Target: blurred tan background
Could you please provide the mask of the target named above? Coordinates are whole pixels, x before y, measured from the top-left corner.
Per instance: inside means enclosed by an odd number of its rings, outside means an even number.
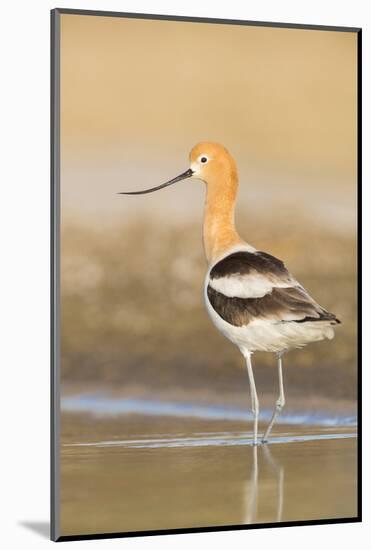
[[[124,394],[219,399],[242,396],[248,401],[248,380],[239,352],[214,329],[203,307],[202,288],[206,268],[201,239],[204,185],[193,180],[143,198],[116,195],[118,191],[141,189],[162,183],[188,168],[188,152],[197,141],[208,140],[222,142],[238,160],[240,183],[237,224],[246,241],[285,260],[286,265],[323,306],[336,313],[342,321],[334,341],[316,344],[288,355],[285,364],[288,397],[326,399],[342,403],[356,398],[356,35],[351,33],[65,15],[61,22],[61,190],[62,212],[62,380],[66,391],[91,388],[120,390]],[[276,392],[274,358],[266,354],[254,355],[258,391]]]

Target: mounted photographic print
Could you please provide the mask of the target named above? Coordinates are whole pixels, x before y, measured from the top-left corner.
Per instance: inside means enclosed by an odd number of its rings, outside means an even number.
[[[358,437],[360,376],[358,346],[358,210],[360,199],[360,29],[58,9],[52,11],[52,539],[62,540],[360,521],[360,446]]]

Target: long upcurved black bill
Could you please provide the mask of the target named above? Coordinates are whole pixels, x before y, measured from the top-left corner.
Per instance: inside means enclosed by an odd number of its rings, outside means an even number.
[[[140,191],[128,192],[120,192],[117,194],[136,195],[150,193],[166,187],[171,185],[177,182],[185,179],[191,177],[194,173],[193,171],[190,167],[188,170],[167,182],[156,187]]]

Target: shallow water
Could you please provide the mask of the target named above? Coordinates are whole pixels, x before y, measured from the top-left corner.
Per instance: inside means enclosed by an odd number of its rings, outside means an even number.
[[[250,421],[206,417],[139,414],[96,414],[64,410],[62,414],[61,475],[61,531],[63,535],[199,527],[351,517],[356,516],[356,428],[349,425],[340,426],[299,424],[279,424],[274,431],[270,445],[252,446]]]
[[[195,402],[182,402],[137,398],[114,397],[100,394],[79,394],[63,397],[61,403],[62,410],[76,412],[89,412],[100,416],[124,414],[137,414],[153,416],[162,416],[197,418],[217,420],[251,421],[252,415],[248,408],[241,408],[230,406],[218,406],[210,404],[202,404]],[[329,426],[357,426],[357,419],[355,415],[334,413],[327,411],[308,412],[294,410],[296,411],[285,412],[280,415],[280,424],[291,424]],[[268,409],[260,411],[259,418],[264,422],[268,422],[273,412]]]
[[[148,448],[196,447],[219,446],[253,445],[253,439],[246,436],[246,432],[236,433],[221,432],[220,434],[215,433],[203,434],[195,434],[190,437],[175,437],[170,434],[166,434],[159,438],[152,438],[148,439],[144,437],[139,439],[117,440],[100,441],[64,444],[67,446],[76,447],[122,447],[139,449]],[[326,433],[305,435],[283,434],[278,437],[270,437],[270,444],[302,442],[309,441],[337,439],[347,439],[356,437],[356,433]]]

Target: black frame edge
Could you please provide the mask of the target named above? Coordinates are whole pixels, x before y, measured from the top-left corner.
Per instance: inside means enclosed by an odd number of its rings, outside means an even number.
[[[356,517],[333,519],[313,520],[293,521],[277,523],[267,523],[247,525],[236,525],[214,526],[194,528],[172,529],[125,532],[103,533],[80,535],[63,535],[58,538],[56,542],[64,542],[82,540],[94,540],[118,538],[126,538],[170,535],[179,534],[186,534],[228,531],[264,529],[282,527],[300,527],[320,525],[338,524],[357,523],[362,521],[357,515]]]
[[[358,432],[357,462],[358,474],[357,500],[359,521],[362,521],[362,436],[363,432],[362,417],[362,28],[357,33],[357,374],[358,378],[357,383],[358,387],[357,396]]]

